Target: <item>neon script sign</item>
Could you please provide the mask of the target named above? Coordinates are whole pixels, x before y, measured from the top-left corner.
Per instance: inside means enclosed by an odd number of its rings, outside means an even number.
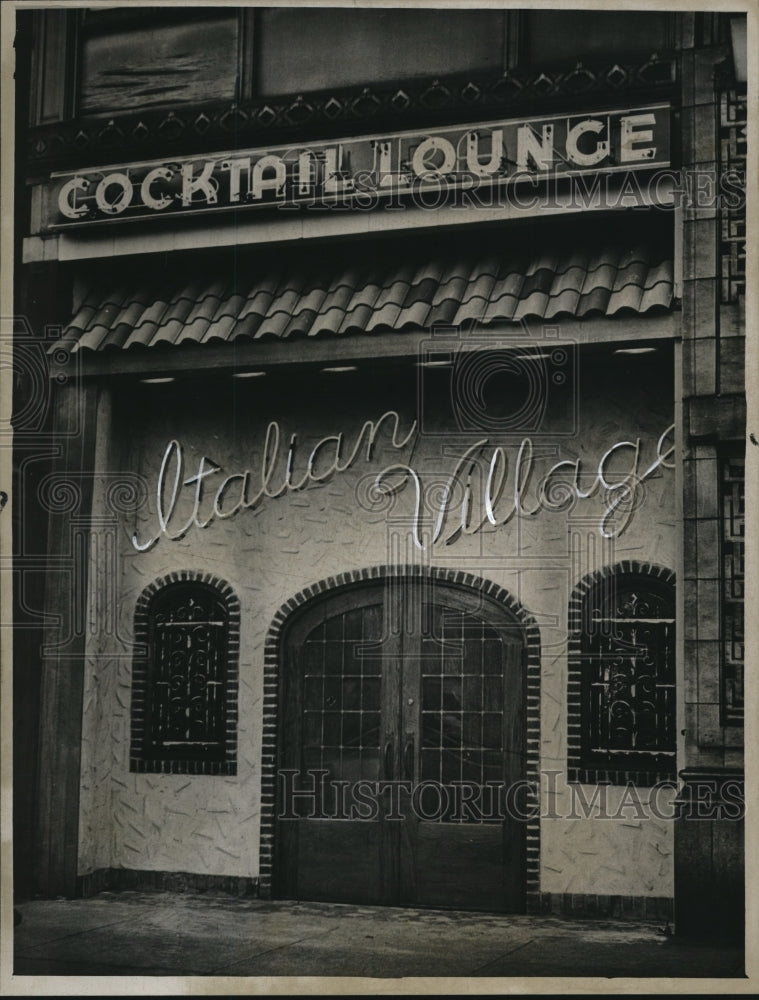
[[[45,215],[48,228],[71,227],[112,219],[145,218],[250,207],[286,207],[346,204],[358,209],[372,207],[379,197],[408,195],[601,171],[608,172],[669,165],[669,106],[658,105],[640,109],[501,121],[436,129],[434,133],[406,132],[303,145],[231,152],[199,157],[143,162],[54,174],[45,191]]]
[[[579,458],[556,461],[539,477],[536,468],[537,457],[531,439],[524,438],[511,456],[504,447],[491,445],[485,437],[465,449],[440,489],[439,476],[428,490],[422,475],[409,463],[391,463],[372,477],[371,496],[378,506],[407,492],[412,503],[403,520],[410,524],[414,543],[420,550],[439,543],[451,544],[463,535],[471,535],[489,527],[502,527],[516,517],[533,517],[541,511],[559,511],[595,497],[603,508],[598,530],[605,539],[615,537],[624,531],[643,498],[645,481],[660,470],[674,468],[674,423],[658,438],[653,459],[645,466],[640,439],[616,442],[604,451],[590,474],[583,469]],[[224,520],[273,500],[322,484],[354,467],[362,454],[366,463],[372,460],[377,439],[387,423],[386,443],[400,451],[416,439],[416,420],[403,436],[397,411],[386,411],[377,421],[366,421],[353,441],[347,441],[343,432],[321,438],[305,458],[298,445],[297,433],[291,435],[286,450],[282,448],[282,431],[276,420],[268,423],[260,467],[224,475],[222,468],[203,454],[191,475],[186,476],[184,447],[172,439],[165,449],[159,472],[156,493],[156,531],[146,542],[134,534],[131,541],[136,551],[149,551],[162,537],[177,542],[193,528],[206,529],[216,520]]]

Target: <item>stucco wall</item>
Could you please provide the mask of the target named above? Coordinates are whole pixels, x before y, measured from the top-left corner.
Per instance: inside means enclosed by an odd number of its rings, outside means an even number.
[[[250,876],[258,873],[260,744],[264,637],[282,601],[318,579],[371,565],[415,561],[463,569],[506,588],[537,618],[542,644],[541,767],[558,772],[566,767],[566,608],[569,593],[579,578],[607,563],[630,558],[675,569],[674,470],[661,468],[646,480],[639,507],[619,537],[605,541],[598,530],[604,511],[603,491],[565,511],[543,510],[420,552],[409,538],[414,504],[412,481],[392,500],[373,508],[369,480],[389,464],[406,463],[418,473],[426,496],[438,499],[460,456],[472,442],[486,437],[485,471],[494,445],[503,444],[511,484],[520,441],[532,438],[536,466],[524,503],[534,507],[534,484],[559,460],[580,458],[592,484],[600,458],[616,442],[640,440],[639,473],[655,461],[658,438],[672,422],[672,370],[665,352],[643,357],[615,356],[610,352],[583,358],[572,378],[579,410],[574,434],[567,409],[550,406],[543,428],[529,435],[508,427],[509,407],[502,408],[505,424],[467,438],[444,435],[446,400],[439,392],[418,392],[416,366],[363,373],[323,374],[301,383],[276,376],[246,379],[204,377],[155,386],[135,383],[114,398],[112,423],[101,452],[100,504],[113,508],[106,484],[119,473],[140,474],[150,491],[140,510],[122,501],[110,563],[101,545],[93,555],[95,587],[91,597],[92,620],[108,621],[104,609],[113,603],[114,629],[103,628],[90,640],[85,688],[79,872],[114,867]],[[227,580],[241,601],[238,773],[235,777],[133,774],[129,772],[130,641],[135,603],[145,585],[181,568],[203,570]],[[226,475],[253,469],[252,492],[258,491],[266,426],[275,419],[281,427],[281,468],[292,432],[298,434],[293,480],[303,475],[311,448],[324,436],[344,432],[347,455],[364,421],[397,410],[401,438],[409,432],[420,399],[424,428],[402,450],[392,447],[388,426],[379,433],[371,461],[362,452],[351,468],[307,488],[272,499],[172,541],[162,536],[150,550],[137,553],[130,540],[135,529],[143,542],[156,533],[155,483],[168,441],[181,441],[188,477],[196,473],[202,455],[224,470],[206,478],[211,496]],[[672,889],[672,829],[666,820],[636,818],[634,812],[616,820],[545,818],[541,824],[541,890],[552,892],[663,896]],[[562,779],[554,796],[544,787],[545,814],[570,812]],[[608,474],[630,470],[631,448],[614,454]],[[499,509],[508,510],[511,485],[504,493]],[[455,511],[442,539],[455,527]],[[474,501],[475,519],[485,513]]]

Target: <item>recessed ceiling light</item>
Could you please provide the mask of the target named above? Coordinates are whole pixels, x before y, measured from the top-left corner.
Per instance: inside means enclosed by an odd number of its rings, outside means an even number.
[[[175,381],[175,377],[156,377],[154,378],[147,378],[141,379],[141,382],[145,384],[163,384],[170,383]]]
[[[242,372],[235,372],[234,375],[235,378],[251,378],[265,376],[267,373],[264,371],[246,371]]]
[[[417,362],[418,366],[423,367],[429,368],[440,367],[450,367],[453,362],[449,359],[444,360],[426,360],[428,361]]]
[[[355,371],[357,370],[357,366],[331,366],[329,367],[323,367],[322,370],[323,372],[336,373],[343,373]]]
[[[657,347],[639,347],[635,348],[619,348],[614,350],[613,354],[630,354],[634,355],[639,354],[653,353],[657,351]]]

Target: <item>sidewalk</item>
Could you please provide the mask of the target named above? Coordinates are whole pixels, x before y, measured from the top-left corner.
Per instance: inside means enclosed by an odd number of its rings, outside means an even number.
[[[177,976],[224,976],[501,977],[519,976],[734,977],[743,976],[743,958],[740,950],[688,943],[664,935],[656,925],[629,922],[501,915],[284,901],[275,902],[214,896],[140,892],[104,893],[86,900],[31,901],[18,906],[23,921],[15,928],[15,975]]]

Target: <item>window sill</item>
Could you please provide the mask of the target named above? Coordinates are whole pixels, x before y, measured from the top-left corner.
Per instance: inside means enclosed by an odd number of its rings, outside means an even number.
[[[130,758],[130,773],[152,773],[191,775],[218,775],[233,776],[237,774],[237,766],[236,761],[180,760],[170,760]]]
[[[571,784],[588,784],[633,785],[639,787],[652,787],[664,782],[669,782],[675,788],[675,767],[673,761],[671,769],[648,770],[593,767],[586,768],[578,767],[569,767],[567,781]]]

